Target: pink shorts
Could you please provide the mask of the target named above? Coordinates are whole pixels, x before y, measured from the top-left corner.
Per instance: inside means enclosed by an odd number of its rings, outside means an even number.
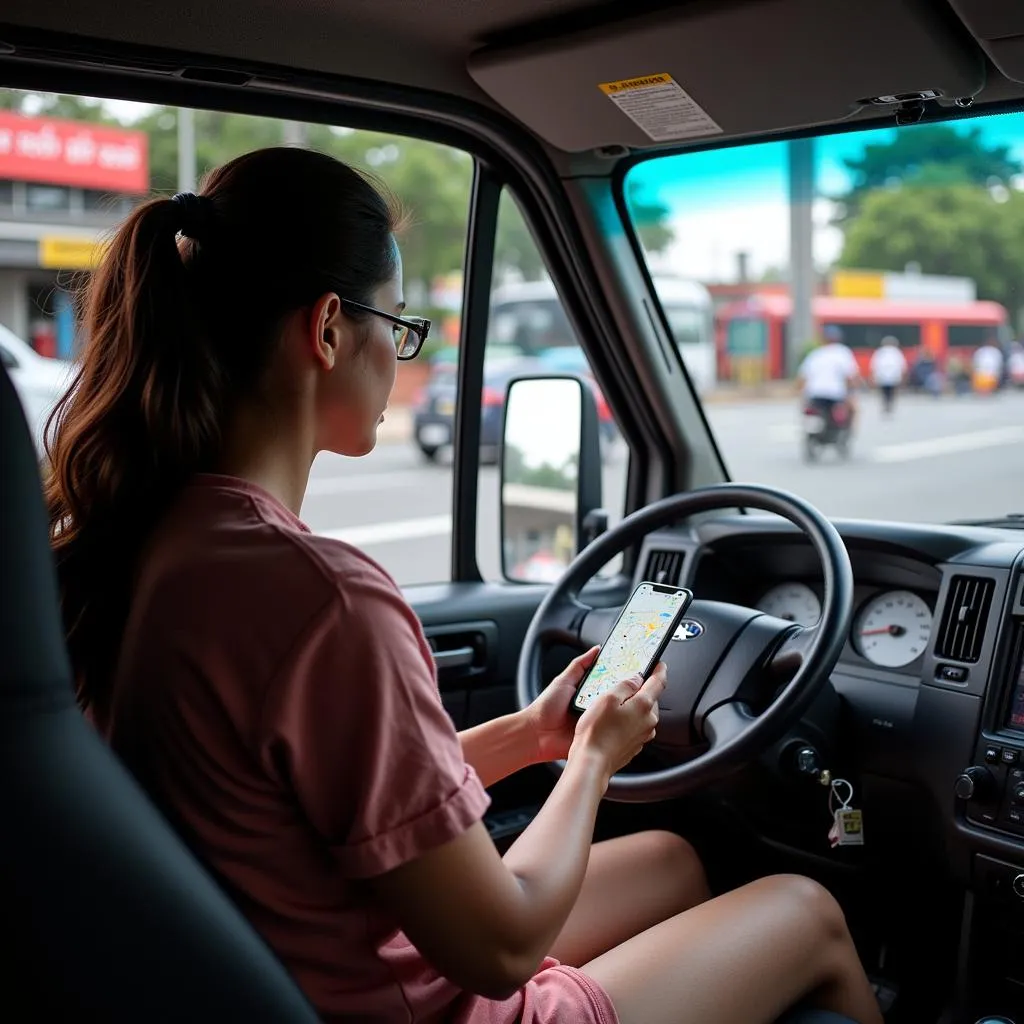
[[[552,957],[547,957],[531,980],[510,999],[498,1001],[467,995],[458,1001],[451,1019],[452,1024],[618,1024],[618,1016],[606,992],[594,981],[577,968],[562,964]]]

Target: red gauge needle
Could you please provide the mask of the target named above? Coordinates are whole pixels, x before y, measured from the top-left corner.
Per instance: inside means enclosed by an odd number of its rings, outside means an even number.
[[[904,631],[902,627],[894,624],[889,626],[868,630],[861,631],[861,636],[868,636],[888,634],[894,636],[898,636]]]

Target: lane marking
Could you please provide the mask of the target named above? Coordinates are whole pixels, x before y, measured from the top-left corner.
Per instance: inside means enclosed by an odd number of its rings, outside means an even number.
[[[1024,425],[1013,425],[985,430],[893,444],[877,447],[866,456],[872,461],[883,463],[897,463],[1012,444],[1024,441]]]
[[[446,514],[420,518],[368,524],[325,530],[314,530],[317,535],[347,542],[355,546],[369,546],[430,537],[450,535],[452,527],[452,518],[450,514]]]

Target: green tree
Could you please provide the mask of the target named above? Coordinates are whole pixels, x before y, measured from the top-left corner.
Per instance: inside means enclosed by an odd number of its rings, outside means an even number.
[[[901,272],[909,262],[916,261],[925,273],[971,277],[976,282],[979,297],[1001,302],[1014,312],[1024,305],[1024,194],[1013,190],[1000,203],[986,188],[965,184],[930,185],[910,184],[896,190],[882,189],[864,196],[858,216],[847,227],[839,266]]]
[[[473,166],[471,158],[459,150],[421,140],[312,124],[305,126],[308,146],[331,154],[375,175],[398,197],[409,216],[402,240],[405,277],[429,287],[433,278],[460,269],[463,264]],[[209,170],[252,149],[283,144],[283,122],[220,111],[195,111],[197,172],[200,178]],[[178,190],[177,108],[154,106],[130,126],[149,134],[151,187],[155,193],[169,193]],[[513,201],[503,203],[498,229],[496,258],[499,272],[515,266],[528,281],[544,276],[544,264],[534,239]],[[98,123],[121,124],[99,101],[75,96],[0,90],[0,108]],[[669,210],[659,202],[646,200],[631,188],[630,205],[644,244],[651,252],[663,249],[673,237],[664,222]]]
[[[647,253],[660,253],[673,241],[674,233],[667,221],[670,210],[668,206],[659,199],[644,195],[642,182],[636,179],[627,179],[625,188],[627,206],[643,247]]]
[[[38,116],[43,115],[56,118],[114,125],[120,125],[119,121],[103,109],[101,101],[72,95],[41,93],[31,93],[7,89],[0,89],[0,109]]]
[[[519,482],[528,485],[553,490],[573,491],[576,487],[576,480],[573,474],[575,467],[575,461],[570,461],[560,468],[546,462],[534,467],[524,467]]]
[[[1012,179],[1024,170],[1020,161],[1013,159],[1008,146],[989,146],[985,144],[981,128],[975,127],[965,130],[949,124],[930,124],[903,128],[895,132],[890,142],[866,144],[860,156],[842,161],[853,176],[852,188],[839,198],[841,205],[840,222],[850,220],[858,214],[865,199],[876,190],[900,185],[921,184],[943,185],[972,184],[979,186],[1010,185]]]
[[[307,125],[306,132],[309,147],[333,155],[379,178],[398,198],[407,214],[402,240],[405,279],[420,281],[427,288],[434,277],[460,268],[463,262],[472,171],[472,160],[462,151],[420,140],[401,138],[371,132],[340,130],[321,125]],[[283,125],[280,121],[212,111],[195,112],[197,168],[200,177],[217,166],[252,149],[283,144]],[[156,191],[175,191],[177,183],[177,114],[173,108],[155,108],[137,124],[151,136],[151,184]]]
[[[496,278],[510,270],[517,270],[526,281],[540,280],[546,275],[546,267],[537,244],[517,204],[509,193],[505,191],[500,202],[496,234],[495,261]]]

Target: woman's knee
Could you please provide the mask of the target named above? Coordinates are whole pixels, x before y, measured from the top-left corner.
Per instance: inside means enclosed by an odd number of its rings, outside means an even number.
[[[649,871],[669,887],[669,892],[678,894],[679,900],[689,906],[694,905],[695,899],[699,902],[710,898],[704,867],[695,849],[687,840],[672,832],[661,830],[652,830],[635,835],[637,860]]]
[[[764,885],[770,887],[796,921],[811,932],[818,942],[842,941],[848,939],[849,935],[845,915],[837,900],[824,886],[805,876],[794,874],[780,874],[760,880]]]

